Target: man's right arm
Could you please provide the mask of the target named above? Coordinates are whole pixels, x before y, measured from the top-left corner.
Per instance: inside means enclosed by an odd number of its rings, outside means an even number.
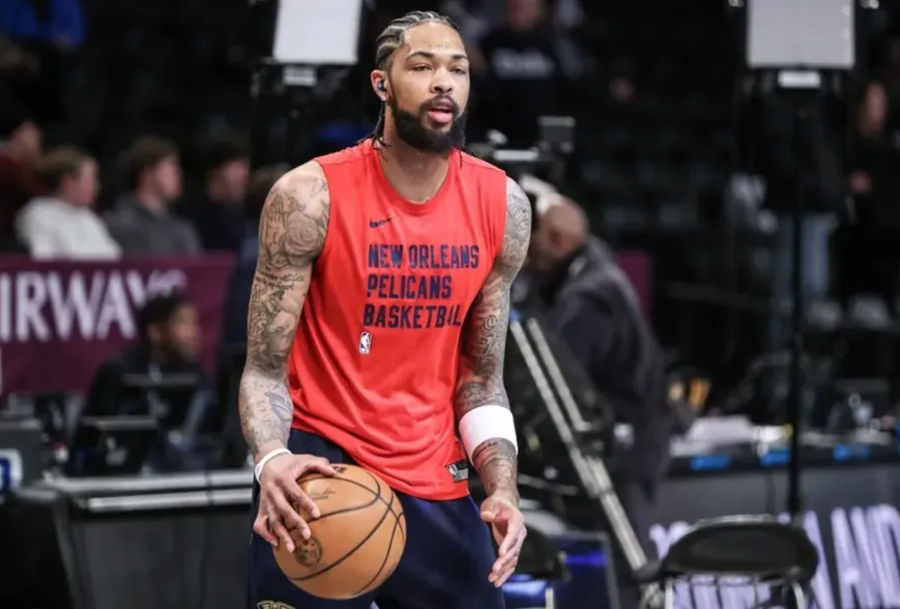
[[[286,449],[294,407],[286,385],[286,363],[309,286],[313,262],[322,251],[328,226],[330,204],[327,182],[320,165],[309,162],[282,177],[272,188],[261,213],[259,254],[249,302],[247,338],[247,355],[239,392],[240,419],[245,438],[257,464],[273,451]],[[291,531],[297,530],[307,540],[311,533],[306,520],[320,516],[315,504],[302,490],[297,481],[305,473],[311,471],[333,476],[334,472],[325,459],[309,455],[286,455],[276,454],[263,463],[258,474],[260,488],[259,507],[253,530],[276,548],[283,543],[289,553],[294,551],[295,544]]]
[[[275,449],[286,447],[293,410],[286,383],[286,361],[308,289],[312,266],[324,243],[329,217],[329,200],[327,182],[320,166],[315,163],[307,163],[282,177],[271,189],[261,213],[259,235],[259,255],[249,302],[247,336],[247,357],[240,385],[239,401],[241,422],[244,435],[255,461]]]

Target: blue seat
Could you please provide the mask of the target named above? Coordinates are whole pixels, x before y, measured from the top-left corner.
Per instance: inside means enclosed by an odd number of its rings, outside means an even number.
[[[507,609],[556,609],[554,584],[550,581],[542,579],[536,579],[526,575],[514,575],[502,586]]]

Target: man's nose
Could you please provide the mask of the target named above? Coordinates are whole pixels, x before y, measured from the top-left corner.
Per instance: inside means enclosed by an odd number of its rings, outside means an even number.
[[[434,92],[443,95],[449,94],[453,89],[452,82],[446,70],[438,70],[432,83],[432,88]]]

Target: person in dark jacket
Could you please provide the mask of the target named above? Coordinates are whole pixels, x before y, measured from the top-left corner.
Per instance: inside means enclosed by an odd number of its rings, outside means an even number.
[[[252,227],[244,212],[243,206],[246,195],[250,170],[249,151],[241,138],[227,134],[212,139],[204,146],[203,163],[203,192],[194,200],[184,207],[184,216],[190,220],[199,236],[204,250],[238,252]]]
[[[119,244],[124,256],[197,256],[201,250],[200,241],[191,223],[171,212],[171,207],[182,193],[182,174],[178,149],[172,142],[154,137],[141,137],[122,156],[121,163],[126,173],[127,182],[130,192],[119,199],[115,207],[104,216],[110,233]]]
[[[873,81],[866,85],[858,103],[848,183],[849,194],[853,202],[854,222],[839,228],[840,256],[836,259],[841,270],[840,295],[842,303],[846,308],[851,297],[861,293],[872,293],[880,295],[889,312],[895,317],[900,317],[896,302],[900,287],[896,278],[900,270],[900,254],[896,245],[900,239],[900,181],[897,177],[896,168],[900,162],[900,152],[891,140],[888,124],[890,109],[887,92],[881,83]]]
[[[617,423],[631,425],[631,444],[618,447],[618,454],[609,464],[616,491],[645,551],[650,551],[649,533],[651,508],[659,481],[666,473],[669,462],[669,442],[673,427],[662,352],[641,309],[635,290],[606,245],[588,232],[588,220],[579,206],[570,200],[555,195],[547,210],[538,209],[526,270],[512,296],[537,309],[574,358],[581,363],[587,376],[613,411]],[[621,600],[627,607],[636,606],[637,589],[626,568],[620,571]]]
[[[200,363],[201,334],[197,310],[192,303],[179,294],[150,297],[139,313],[140,343],[128,348],[101,366],[91,384],[82,416],[154,416],[163,432],[159,447],[152,459],[151,467],[161,471],[187,470],[201,467],[192,445],[203,427],[211,407],[211,393],[209,380]]]
[[[545,0],[506,0],[505,5],[505,18],[503,23],[488,31],[479,41],[473,52],[479,55],[472,68],[480,78],[479,119],[473,126],[476,132],[495,128],[505,135],[511,148],[532,146],[540,134],[538,122],[540,116],[567,114],[573,111],[573,100],[584,96],[586,87],[582,79],[585,69],[581,53],[563,32],[552,29],[552,11]],[[480,62],[484,64],[484,74],[477,73]]]
[[[589,234],[585,213],[572,201],[559,197],[546,211],[539,215],[530,250],[528,269],[531,292],[545,309],[547,319],[612,407],[618,421],[632,425],[634,435],[633,454],[622,461],[626,468],[621,472],[624,477],[652,488],[664,473],[668,463],[669,413],[663,356],[652,330],[642,313],[636,292],[605,243]]]
[[[42,141],[42,131],[26,108],[18,103],[10,101],[0,101],[0,251],[22,253],[28,250],[15,239],[15,217],[26,203],[33,198],[44,194],[44,190],[40,184],[29,172],[29,166],[41,155]]]

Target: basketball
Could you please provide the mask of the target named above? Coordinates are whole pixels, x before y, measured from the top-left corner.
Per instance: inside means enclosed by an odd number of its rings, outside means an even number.
[[[319,508],[322,516],[311,520],[306,513],[300,514],[308,521],[312,535],[305,541],[298,529],[291,532],[296,548],[291,554],[282,545],[274,549],[277,564],[292,583],[309,594],[325,599],[347,599],[359,596],[376,588],[394,571],[402,555],[406,540],[406,523],[401,504],[389,486],[379,477],[360,467],[344,464],[333,464],[336,475],[330,476],[314,473],[303,476],[299,481],[301,488]]]

